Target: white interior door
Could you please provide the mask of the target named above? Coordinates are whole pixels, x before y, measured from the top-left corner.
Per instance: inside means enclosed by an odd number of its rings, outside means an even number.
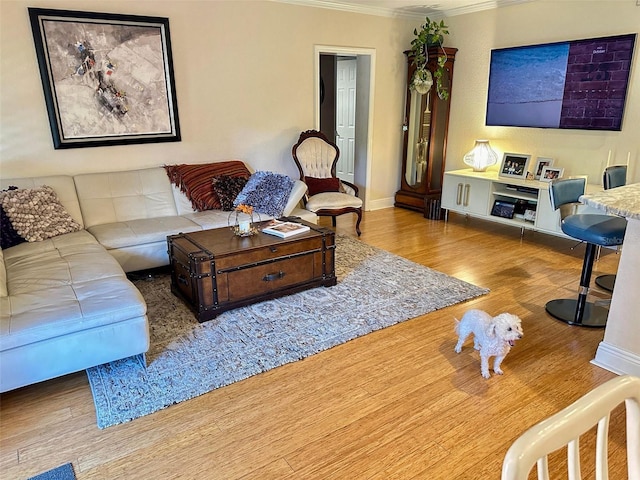
[[[338,58],[336,72],[336,143],[341,152],[336,168],[336,173],[339,178],[354,184],[355,170],[355,147],[356,99],[357,59],[353,58]]]
[[[373,127],[373,114],[375,91],[376,49],[353,47],[349,47],[329,45],[314,45],[314,126],[315,130],[321,130],[321,60],[321,55],[335,55],[339,58],[344,57],[356,58],[357,67],[356,138],[354,168],[355,172],[355,183],[359,188],[359,195],[363,200],[363,210],[367,211],[372,209],[373,205],[369,198],[371,179],[373,143],[372,137]],[[373,202],[377,208],[385,208],[393,205],[393,196],[391,198]]]

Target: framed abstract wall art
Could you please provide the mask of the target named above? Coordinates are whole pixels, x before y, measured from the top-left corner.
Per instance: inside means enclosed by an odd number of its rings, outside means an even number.
[[[145,143],[181,141],[168,18],[32,8],[28,8],[35,46],[54,145],[55,149]]]

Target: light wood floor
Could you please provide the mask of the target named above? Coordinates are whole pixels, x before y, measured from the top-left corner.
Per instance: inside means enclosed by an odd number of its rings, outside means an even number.
[[[212,392],[126,424],[98,430],[91,394],[84,372],[1,394],[0,478],[22,479],[71,461],[79,479],[459,479],[499,479],[503,456],[513,440],[529,427],[615,375],[590,364],[604,331],[570,327],[547,316],[543,306],[548,299],[575,296],[585,246],[571,250],[575,242],[529,231],[521,238],[519,230],[452,214],[448,222],[427,220],[415,212],[394,208],[364,213],[361,240],[477,285],[490,288],[492,293],[472,301],[450,307],[362,337],[314,356]],[[461,354],[454,354],[454,319],[473,307],[495,314],[507,311],[521,316],[525,334],[503,363],[504,375],[485,380],[480,376],[478,355],[468,343]],[[610,453],[611,479],[626,478],[624,450],[624,411],[619,407],[612,416]],[[608,250],[595,265],[594,275],[615,272],[619,256]],[[551,457],[552,478],[562,478],[564,454]],[[352,220],[347,215],[338,219],[338,232],[354,234]],[[583,441],[583,458],[592,465],[592,434]]]

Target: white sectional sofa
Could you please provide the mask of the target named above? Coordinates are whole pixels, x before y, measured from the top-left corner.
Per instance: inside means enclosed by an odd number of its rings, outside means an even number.
[[[145,301],[125,273],[169,264],[166,237],[171,234],[227,226],[229,213],[220,210],[194,211],[188,198],[170,182],[163,167],[128,171],[64,176],[1,179],[1,187],[35,188],[44,185],[52,187],[66,210],[84,229],[41,241],[23,243],[0,251],[0,393],[147,351],[150,344]],[[283,216],[300,216],[315,223],[315,216],[297,207],[307,188],[303,182],[296,179]]]

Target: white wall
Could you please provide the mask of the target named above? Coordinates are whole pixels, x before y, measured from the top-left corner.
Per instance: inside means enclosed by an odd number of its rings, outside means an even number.
[[[314,127],[314,45],[321,44],[375,49],[378,65],[375,74],[376,91],[373,127],[372,172],[369,199],[392,198],[399,183],[405,60],[403,53],[410,41],[412,30],[408,21],[271,2],[243,1],[76,1],[70,0],[46,1],[0,0],[0,174],[4,177],[77,173],[136,168],[176,163],[198,163],[231,159],[247,160],[254,168],[282,172],[297,178],[298,173],[291,156],[291,148],[301,131]],[[182,142],[173,143],[53,150],[27,9],[37,7],[169,17]]]
[[[406,72],[404,50],[409,49],[413,28],[421,23],[420,19],[410,21],[263,1],[199,1],[177,0],[150,1],[0,0],[0,173],[3,177],[75,173],[138,168],[174,163],[197,163],[237,158],[245,160],[258,169],[267,169],[298,176],[289,152],[300,131],[314,127],[313,52],[316,44],[376,49],[375,89],[370,200],[377,205],[391,204],[399,183],[404,93]],[[27,12],[28,6],[161,16],[170,18],[178,102],[183,142],[173,143],[60,150],[53,149]],[[640,182],[640,72],[638,39],[622,132],[600,132],[484,127],[490,49],[494,48],[639,31],[640,11],[634,0],[578,1],[537,0],[533,2],[446,19],[451,32],[446,45],[457,47],[446,169],[463,168],[462,157],[478,138],[489,138],[498,150],[554,157],[567,174],[589,174],[591,183],[597,183],[610,149],[615,163],[624,163],[628,151],[632,162],[629,181]]]
[[[589,183],[600,183],[603,169],[606,165],[609,149],[612,153],[612,164],[625,164],[629,151],[631,156],[628,182],[640,182],[640,60],[640,37],[636,41],[631,77],[621,132],[604,132],[507,127],[488,127],[484,125],[488,82],[490,49],[506,47],[638,32],[640,25],[640,9],[634,0],[617,0],[605,1],[539,0],[529,3],[453,17],[446,20],[451,33],[445,44],[459,48],[455,65],[447,155],[447,170],[466,168],[461,157],[474,146],[474,139],[487,138],[499,152],[515,152],[555,158],[555,166],[565,167],[565,175],[589,175]]]

